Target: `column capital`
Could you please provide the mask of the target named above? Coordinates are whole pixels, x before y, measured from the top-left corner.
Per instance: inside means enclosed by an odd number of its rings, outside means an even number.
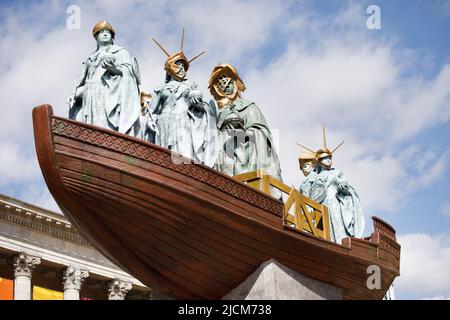
[[[22,276],[26,277],[31,278],[32,271],[33,271],[35,267],[41,263],[41,258],[25,254],[25,253],[22,252],[13,258],[14,275],[15,277]]]
[[[114,279],[108,283],[108,299],[111,300],[124,300],[128,292],[132,288],[132,284],[129,282],[122,281],[118,279]]]
[[[63,275],[63,280],[64,290],[77,290],[79,291],[84,280],[89,276],[89,272],[86,270],[81,270],[80,268],[72,266],[69,266],[64,270]]]

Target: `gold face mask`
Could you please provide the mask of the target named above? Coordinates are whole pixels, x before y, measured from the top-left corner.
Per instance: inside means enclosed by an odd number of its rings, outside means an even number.
[[[243,82],[238,75],[236,69],[232,65],[228,64],[221,64],[215,67],[210,77],[209,84],[209,88],[211,93],[215,99],[217,103],[219,108],[223,107],[234,101],[241,96],[241,92],[243,92],[246,88]]]
[[[299,167],[302,172],[303,172],[304,176],[305,176],[309,175],[310,171],[314,170],[313,169],[316,165],[315,153],[311,152],[302,152],[299,157],[298,159],[299,163]],[[311,165],[309,166],[310,170],[306,170],[309,168],[305,168],[305,164],[306,166],[307,164]]]
[[[331,151],[325,148],[323,149],[319,149],[316,154],[316,158],[318,163],[328,170],[331,169],[332,163],[332,155]]]
[[[189,62],[185,56],[183,52],[179,52],[167,58],[164,68],[172,77],[179,81],[182,81],[185,77],[190,65]]]
[[[218,88],[222,93],[227,94],[226,90],[232,80],[231,77],[230,77],[223,75],[222,77],[218,78],[217,83]]]

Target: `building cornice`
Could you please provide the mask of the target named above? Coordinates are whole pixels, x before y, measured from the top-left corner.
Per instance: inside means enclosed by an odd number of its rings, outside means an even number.
[[[33,230],[39,232],[77,244],[91,247],[88,241],[84,239],[68,220],[62,215],[34,206],[28,204],[15,199],[0,195],[0,220],[2,220],[28,228]]]
[[[75,228],[62,214],[55,213],[0,194],[0,222],[14,226],[16,227],[3,233],[0,229],[0,247],[10,251],[25,252],[29,254],[39,255],[44,260],[63,265],[75,265],[86,268],[91,273],[112,279],[119,278],[129,282],[139,287],[145,287],[141,282],[119,268],[98,252]],[[25,237],[20,233],[13,231],[19,229],[25,229],[42,234],[47,237],[61,240],[74,245],[83,247],[87,250],[75,250],[74,252],[68,251],[66,247],[49,240],[44,243],[32,236]],[[104,260],[98,260],[101,256]]]

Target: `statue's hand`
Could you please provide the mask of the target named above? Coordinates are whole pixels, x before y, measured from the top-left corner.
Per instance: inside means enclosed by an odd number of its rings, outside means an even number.
[[[200,111],[204,110],[203,101],[203,96],[201,92],[197,90],[191,90],[188,95],[188,100],[190,105],[194,107],[195,110]]]
[[[105,60],[102,61],[102,67],[104,68],[113,75],[118,75],[122,76],[123,75],[121,71],[115,66],[113,61],[105,59]]]
[[[346,194],[344,193],[349,193],[349,187],[348,183],[344,182],[346,183],[339,184],[338,188],[338,192],[342,193]]]
[[[68,97],[67,102],[69,106],[69,108],[72,108],[74,106],[75,102],[75,97],[76,96],[72,95]]]

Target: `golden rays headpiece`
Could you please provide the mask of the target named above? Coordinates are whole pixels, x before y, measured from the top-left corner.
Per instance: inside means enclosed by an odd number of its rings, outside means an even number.
[[[187,72],[191,63],[196,59],[205,53],[207,51],[204,51],[189,60],[185,55],[183,51],[184,41],[184,27],[182,33],[180,51],[170,55],[156,39],[152,38],[152,39],[156,44],[165,54],[168,57],[165,63],[164,69],[179,81],[184,80],[177,75],[179,68],[176,64],[176,62],[180,61],[184,64],[185,72]]]
[[[323,148],[320,149],[316,151],[314,151],[298,143],[296,144],[303,148],[309,152],[313,154],[314,158],[318,161],[326,157],[332,157],[333,153],[340,147],[343,145],[344,141],[343,141],[336,147],[331,151],[328,149],[326,141],[326,135],[325,126],[323,126]],[[300,162],[300,158],[299,156],[299,160]]]

